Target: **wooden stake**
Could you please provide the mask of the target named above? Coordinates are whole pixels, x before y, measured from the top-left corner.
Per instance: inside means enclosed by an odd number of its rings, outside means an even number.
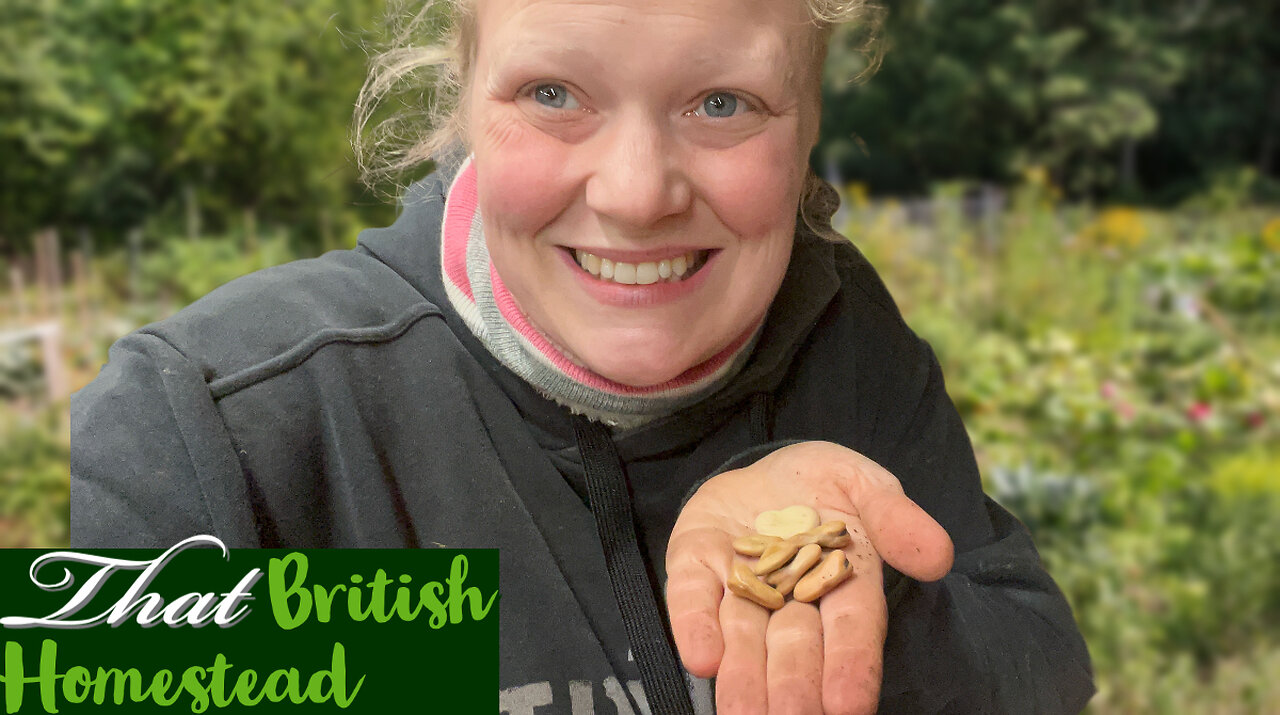
[[[59,291],[63,284],[59,236],[56,229],[48,229],[43,236],[48,245],[46,251],[48,259],[47,267],[50,286],[54,291]]]
[[[90,318],[90,307],[88,285],[88,279],[85,256],[82,251],[74,251],[71,255],[72,277],[75,297],[77,305],[77,312],[81,338],[87,342],[88,338],[93,327]]]
[[[59,237],[56,229],[47,229],[42,238],[47,244],[45,250],[49,300],[53,315],[60,318],[63,308],[62,289],[63,285]]]
[[[17,317],[19,323],[25,323],[28,317],[28,307],[26,302],[23,272],[19,264],[15,261],[9,265],[9,279],[13,296],[14,294]]]
[[[129,230],[127,234],[128,255],[129,287],[130,301],[135,302],[140,301],[141,285],[141,266],[142,232],[141,228],[136,227]]]
[[[47,272],[46,264],[48,260],[46,253],[47,245],[42,231],[34,236],[35,256],[35,272],[34,279],[37,290],[36,315],[42,318],[49,315],[49,298],[46,280]]]
[[[69,394],[69,388],[66,367],[63,362],[60,347],[61,330],[57,322],[50,322],[42,325],[39,332],[41,345],[42,359],[48,393],[50,401],[56,402]]]

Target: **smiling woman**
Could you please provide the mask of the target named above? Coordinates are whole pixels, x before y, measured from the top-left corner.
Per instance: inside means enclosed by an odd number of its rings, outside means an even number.
[[[817,32],[798,3],[757,2],[745,13],[739,0],[698,3],[672,0],[631,4],[487,2],[479,8],[475,72],[464,95],[484,233],[493,266],[532,325],[585,368],[623,385],[646,387],[672,381],[755,332],[780,285],[789,257],[808,154],[816,140],[818,119],[817,72],[805,51]],[[662,262],[686,262],[687,276],[676,285],[656,282]],[[565,250],[599,256],[602,276],[583,272]]]
[[[443,5],[452,42],[433,50],[408,43],[378,59],[358,105],[355,124],[381,158],[361,155],[370,175],[435,159],[437,171],[407,189],[396,225],[362,232],[357,248],[253,274],[217,290],[178,315],[120,340],[101,376],[72,401],[72,541],[79,545],[166,545],[207,532],[235,546],[341,547],[442,545],[502,549],[500,711],[595,713],[597,701],[619,712],[1072,712],[1093,693],[1088,655],[1068,608],[1019,523],[983,494],[973,455],[930,348],[908,329],[870,264],[828,226],[832,194],[807,167],[818,129],[820,70],[832,24],[868,12],[860,2],[752,0],[480,0]],[[837,585],[813,602],[787,601],[768,582],[748,583],[754,602],[725,589],[731,574],[752,576],[734,540],[751,533],[760,514],[793,507],[841,533],[815,579]],[[423,68],[435,69],[439,103],[398,150],[387,145],[406,120],[368,127],[379,99]],[[799,533],[754,564],[756,574],[802,550]]]

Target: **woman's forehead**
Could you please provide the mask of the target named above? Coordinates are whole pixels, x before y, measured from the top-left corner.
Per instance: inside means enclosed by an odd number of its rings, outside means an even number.
[[[801,0],[478,0],[477,48],[491,57],[509,57],[533,53],[566,61],[597,62],[660,62],[665,58],[681,62],[692,72],[701,66],[722,66],[727,61],[793,75],[801,70],[817,33]]]
[[[748,28],[757,33],[767,30],[787,39],[808,39],[815,29],[809,18],[805,4],[799,0],[478,0],[479,30],[482,42],[485,34],[496,29],[507,32],[518,32],[522,29],[542,31],[554,26],[559,33],[590,32],[597,23],[611,23],[622,26],[666,27],[674,31],[693,25],[710,25],[722,29],[721,44],[728,48],[742,40],[734,34]],[[563,34],[545,38],[553,43]]]
[[[664,0],[473,0],[474,7],[482,11],[494,6],[503,6],[509,9],[517,9],[545,4],[557,5],[564,9],[574,6],[583,9],[588,8],[628,10],[650,10],[663,13],[684,8],[692,12],[704,9],[734,13],[748,11],[769,13],[773,11],[803,20],[810,19],[807,4],[802,0],[678,0],[671,2]]]

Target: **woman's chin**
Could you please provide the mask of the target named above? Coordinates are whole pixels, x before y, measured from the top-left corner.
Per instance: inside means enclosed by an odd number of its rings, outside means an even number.
[[[642,351],[611,351],[607,354],[596,354],[585,356],[586,367],[596,374],[614,382],[634,388],[646,388],[665,383],[675,379],[694,366],[673,359],[673,354]]]

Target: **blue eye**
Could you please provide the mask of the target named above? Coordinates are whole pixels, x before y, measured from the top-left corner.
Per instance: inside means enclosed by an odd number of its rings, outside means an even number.
[[[705,116],[720,118],[733,116],[737,111],[739,100],[735,95],[727,92],[716,92],[707,96],[702,103],[702,108]]]
[[[538,84],[533,90],[533,97],[538,103],[551,108],[560,109],[573,109],[579,106],[577,101],[562,84]]]

